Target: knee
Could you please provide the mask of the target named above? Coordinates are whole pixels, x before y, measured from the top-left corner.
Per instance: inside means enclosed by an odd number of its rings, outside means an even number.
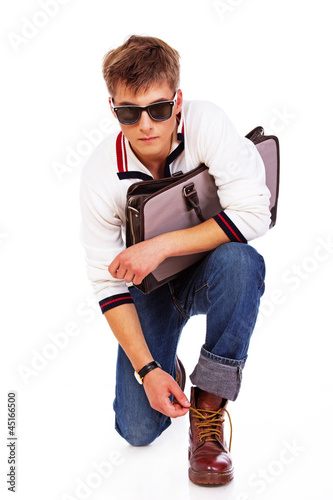
[[[146,446],[150,444],[172,423],[167,420],[163,426],[149,423],[147,422],[137,422],[133,423],[129,426],[123,425],[116,420],[115,427],[117,431],[130,445],[138,447],[142,446]]]
[[[231,259],[235,268],[239,270],[239,272],[243,272],[247,274],[256,273],[264,279],[265,273],[265,266],[263,257],[258,253],[256,249],[251,246],[247,244],[237,243],[232,243],[230,249],[231,247]]]
[[[132,446],[137,447],[146,446],[150,444],[155,440],[157,436],[153,435],[148,436],[138,435],[132,434],[134,433],[123,434],[118,431],[120,434],[127,442],[129,444]]]
[[[227,281],[239,282],[239,284],[249,282],[253,284],[256,283],[259,289],[264,286],[265,272],[265,265],[263,257],[251,246],[247,244],[230,242],[218,247],[217,251],[218,255],[218,265],[220,270],[225,270]]]

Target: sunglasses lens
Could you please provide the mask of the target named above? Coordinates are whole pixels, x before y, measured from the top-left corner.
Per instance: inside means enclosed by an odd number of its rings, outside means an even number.
[[[139,118],[141,113],[140,112],[141,110],[134,107],[122,107],[117,110],[117,115],[120,122],[124,124],[132,124],[137,122]]]
[[[160,121],[166,120],[170,118],[172,113],[172,106],[173,105],[168,102],[164,102],[166,103],[160,103],[153,105],[149,106],[149,113],[151,117],[155,120]]]
[[[126,124],[128,125],[136,123],[140,119],[141,115],[143,109],[147,110],[148,113],[151,118],[156,121],[162,121],[167,120],[171,117],[172,113],[173,102],[162,102],[153,104],[146,107],[142,108],[138,106],[122,106],[118,108],[115,108],[117,115],[118,119],[122,124]]]

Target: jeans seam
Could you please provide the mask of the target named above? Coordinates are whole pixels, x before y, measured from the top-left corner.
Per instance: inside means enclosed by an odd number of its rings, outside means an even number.
[[[190,317],[183,308],[182,308],[177,299],[174,294],[173,296],[172,294],[172,298],[173,304],[176,310],[180,313],[183,318],[184,319],[188,320]]]
[[[171,282],[169,282],[168,285],[169,285],[169,289],[173,304],[173,305],[178,312],[180,313],[183,318],[184,319],[188,320],[190,317],[186,312],[181,306],[178,301],[175,295],[173,287]]]
[[[212,305],[212,303],[209,297],[208,293],[210,286],[209,282],[207,281],[204,283],[195,290],[194,295],[200,291],[204,288],[207,287],[206,294],[207,299],[210,305]],[[191,304],[192,306],[193,301],[193,299]]]

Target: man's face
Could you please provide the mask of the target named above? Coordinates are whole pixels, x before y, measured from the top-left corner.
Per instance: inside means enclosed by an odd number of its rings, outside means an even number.
[[[155,121],[148,115],[147,111],[143,111],[138,122],[131,125],[126,125],[119,123],[123,133],[128,140],[134,152],[141,162],[149,168],[154,162],[164,162],[170,151],[171,140],[176,124],[176,116],[181,110],[183,98],[181,90],[177,91],[177,102],[172,109],[172,114],[170,118],[162,122]],[[119,85],[113,97],[113,106],[133,105],[144,106],[162,101],[171,101],[174,97],[174,93],[167,84],[151,86],[146,92],[138,92],[135,95],[131,90],[124,86]]]

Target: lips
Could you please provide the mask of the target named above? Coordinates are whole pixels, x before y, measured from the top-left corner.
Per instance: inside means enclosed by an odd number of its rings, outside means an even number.
[[[158,138],[156,137],[150,137],[148,138],[140,138],[139,140],[146,143],[152,142]]]

